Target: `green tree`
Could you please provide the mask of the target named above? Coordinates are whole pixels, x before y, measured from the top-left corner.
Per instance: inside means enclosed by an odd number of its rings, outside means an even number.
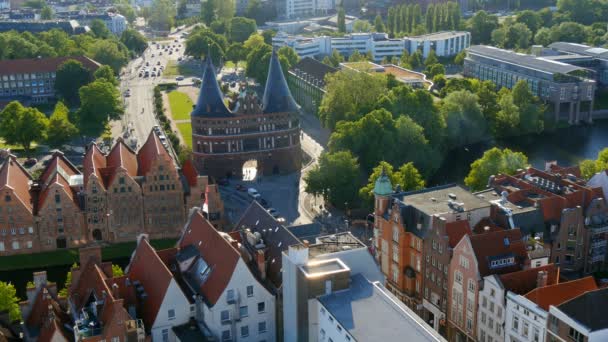
[[[245,14],[246,17],[254,19],[258,25],[262,25],[271,18],[269,16],[267,12],[260,0],[250,0],[247,7]]]
[[[385,32],[386,30],[384,23],[381,16],[378,13],[377,16],[375,18],[374,23],[375,31],[378,32]]]
[[[51,147],[59,147],[67,142],[78,133],[77,127],[69,121],[69,110],[60,100],[56,105],[54,111],[49,120],[47,132],[47,141]]]
[[[292,48],[288,46],[283,46],[277,51],[278,55],[284,57],[287,61],[287,69],[289,69],[300,61],[300,58],[293,48]]]
[[[436,53],[434,49],[431,49],[426,59],[425,60],[424,64],[426,67],[430,67],[431,66],[439,63]]]
[[[112,276],[115,277],[120,277],[125,275],[123,270],[120,266],[116,264],[112,264]]]
[[[8,311],[10,320],[12,321],[21,320],[21,314],[19,304],[19,298],[17,297],[16,290],[13,284],[0,281],[0,311]]]
[[[219,19],[228,20],[229,20],[234,16],[235,12],[235,4],[234,0],[218,0],[216,4],[217,8],[217,15]]]
[[[119,83],[115,76],[114,72],[111,67],[107,66],[108,65],[104,65],[100,67],[94,72],[94,80],[98,80],[102,79],[114,85],[114,86],[118,86]]]
[[[55,83],[54,85],[56,93],[68,103],[71,104],[76,104],[78,101],[78,91],[82,85],[83,86],[91,82],[92,78],[91,72],[86,68],[78,60],[69,59],[59,66],[56,72]]]
[[[467,27],[471,33],[471,39],[473,43],[478,44],[487,44],[491,42],[492,38],[491,33],[499,27],[498,17],[494,15],[491,15],[484,11],[477,11],[467,22]]]
[[[271,46],[271,43],[266,43],[265,40],[264,36],[259,34],[252,34],[244,43],[244,47],[248,52],[248,53],[266,44],[266,45]]]
[[[214,0],[206,0],[201,3],[201,16],[203,23],[204,23],[208,26],[210,26],[214,19],[215,21],[217,8],[216,7],[216,1]]]
[[[427,69],[425,73],[430,79],[432,79],[437,75],[445,75],[446,71],[444,66],[442,64],[436,63],[437,64],[430,65]]]
[[[323,63],[331,66],[335,68],[339,68],[340,63],[344,62],[344,57],[335,49],[333,49],[331,55],[327,56],[323,59]]]
[[[60,290],[59,295],[59,296],[63,297],[67,297],[68,295],[68,290],[71,286],[72,280],[72,274],[71,270],[79,266],[78,265],[78,264],[74,262],[69,270],[66,275],[66,279],[64,288]]]
[[[396,184],[399,184],[404,191],[420,190],[425,187],[425,182],[420,172],[416,168],[412,162],[409,162],[404,164],[400,167],[396,173],[395,177],[397,182]]]
[[[464,50],[460,52],[454,57],[454,64],[462,66],[466,57],[466,51]]]
[[[48,120],[45,115],[35,108],[29,107],[23,107],[18,101],[12,101],[0,113],[0,136],[2,136],[7,144],[17,144],[23,147],[27,155],[30,151],[31,143],[35,141],[41,141],[45,138],[48,125]]]
[[[128,51],[125,46],[118,42],[109,40],[102,40],[93,45],[90,49],[89,54],[93,59],[102,64],[109,65],[117,75],[119,73],[121,68],[127,64],[128,60]]]
[[[252,19],[241,17],[233,17],[230,22],[230,40],[236,42],[243,42],[247,40],[251,35],[257,31],[257,27],[256,22]]]
[[[534,34],[542,27],[543,21],[541,17],[537,12],[530,10],[525,10],[518,13],[516,17],[516,22],[521,23],[527,26],[532,32]]]
[[[503,44],[505,48],[509,48],[524,49],[529,47],[533,34],[531,30],[525,25],[521,23],[516,23],[511,25],[506,28],[506,32],[505,39]]]
[[[345,13],[344,7],[341,5],[340,4],[338,11],[337,23],[338,31],[339,32],[345,33],[346,32]]]
[[[324,126],[333,129],[339,121],[344,120],[353,121],[358,119],[364,114],[369,112],[374,106],[379,96],[386,92],[386,78],[379,75],[375,75],[347,70],[343,70],[326,76],[326,94],[323,96],[319,110],[320,119]]]
[[[476,95],[466,90],[452,92],[442,101],[441,110],[447,124],[447,136],[449,145],[454,147],[466,145],[481,141],[486,137],[487,128],[485,119],[482,112]]]
[[[91,134],[98,134],[103,128],[105,123],[110,119],[114,120],[120,118],[124,110],[121,102],[119,90],[110,83],[103,80],[97,80],[85,86],[81,87],[79,91],[81,106],[78,112],[80,132]]]
[[[216,34],[224,35],[228,35],[230,30],[230,23],[229,21],[221,20],[215,20],[211,23],[210,27],[211,31]]]
[[[347,203],[354,203],[357,198],[359,179],[359,165],[356,158],[349,151],[341,151],[334,153],[323,153],[319,159],[319,164],[309,171],[305,178],[306,186],[305,191],[312,194],[318,195],[322,195],[324,199],[339,208],[344,208]]]
[[[393,166],[389,163],[385,161],[381,161],[376,167],[374,167],[368,178],[368,181],[366,185],[359,189],[359,196],[367,206],[370,209],[373,205],[375,184],[377,180],[384,171],[394,187],[397,183],[398,185],[398,180],[395,174]]]
[[[513,88],[512,91],[514,104],[519,108],[520,114],[520,124],[519,129],[522,134],[539,133],[543,131],[544,127],[544,122],[543,118],[544,108],[539,99],[533,95],[526,81],[520,79]]]
[[[493,124],[496,119],[496,116],[500,108],[498,104],[498,96],[496,90],[496,85],[491,81],[484,81],[480,83],[479,88],[476,93],[478,97],[480,106],[486,120],[489,126],[493,128]],[[509,91],[506,88],[502,88],[507,91]]]
[[[423,64],[422,59],[423,61],[423,56],[421,51],[419,50],[417,50],[409,57],[408,61],[409,65],[413,68],[416,69],[420,68]]]
[[[534,37],[534,41],[535,43],[540,45],[547,46],[552,43],[551,36],[551,31],[549,28],[543,27],[539,29]]]
[[[129,50],[138,55],[144,52],[148,45],[146,38],[138,31],[134,29],[128,28],[122,34],[120,40]]]
[[[104,22],[100,19],[93,19],[89,25],[92,33],[98,38],[106,39],[110,37],[111,33]]]
[[[200,58],[207,56],[210,52],[213,63],[217,65],[219,64],[224,55],[224,49],[227,48],[227,44],[226,40],[223,36],[216,34],[209,30],[203,29],[189,35],[186,41],[186,54]]]
[[[477,191],[485,189],[488,185],[489,177],[492,175],[497,175],[501,173],[506,174],[514,174],[518,169],[522,169],[528,167],[528,159],[523,153],[511,151],[510,149],[500,149],[495,147],[485,152],[482,157],[471,164],[471,170],[465,180],[465,184],[470,187],[473,191]]]
[[[231,43],[226,52],[226,58],[230,61],[231,61],[235,64],[235,68],[238,68],[238,63],[241,61],[245,60],[247,56],[247,52],[242,43]]]
[[[188,9],[187,8],[187,1],[185,0],[181,0],[177,1],[177,8],[176,12],[177,18],[186,18]]]
[[[119,14],[124,15],[127,20],[130,24],[134,23],[137,16],[134,8],[130,5],[126,3],[119,3],[121,4],[116,4],[115,6]]]
[[[437,75],[435,75],[432,80],[435,89],[436,89],[439,91],[444,88],[447,82],[445,75],[441,74]]]
[[[512,93],[505,88],[500,91],[498,104],[499,110],[493,120],[491,129],[495,137],[503,137],[513,135],[516,133],[516,129],[520,124],[520,115],[519,108],[514,103]]]
[[[46,6],[42,8],[40,15],[40,19],[43,20],[49,20],[53,19],[54,15],[54,13],[51,7],[50,6]]]
[[[554,42],[559,41],[577,43],[581,43],[586,41],[588,37],[588,32],[585,26],[579,23],[575,22],[564,22],[551,28],[551,41]]]
[[[427,7],[426,13],[425,16],[425,20],[426,28],[428,32],[435,32],[435,29],[433,25],[433,21],[435,10],[435,5],[431,3]]]
[[[154,0],[151,8],[152,8],[148,22],[149,26],[154,30],[159,31],[170,31],[174,24],[174,20],[176,15],[175,3],[168,0]]]
[[[277,31],[273,29],[267,29],[262,32],[263,41],[267,44],[272,45],[272,38],[277,35]]]
[[[598,170],[596,161],[588,159],[586,159],[581,162],[580,162],[579,166],[581,173],[582,178],[586,180],[588,180],[593,177],[596,173],[601,171],[605,169],[600,169]]]
[[[369,21],[365,20],[356,20],[353,24],[353,31],[361,33],[362,32],[371,32],[373,28]]]

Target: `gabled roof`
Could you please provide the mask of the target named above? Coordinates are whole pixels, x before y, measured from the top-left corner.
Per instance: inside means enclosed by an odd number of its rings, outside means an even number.
[[[473,229],[474,234],[484,234],[484,233],[500,231],[504,230],[504,228],[495,223],[491,218],[487,217],[483,218],[477,223]]]
[[[589,276],[584,278],[534,289],[525,295],[526,298],[534,302],[547,312],[551,305],[557,306],[588,291],[596,290],[598,288],[593,277]]]
[[[448,241],[450,248],[454,248],[462,238],[466,235],[471,236],[472,234],[469,224],[468,220],[461,220],[457,221],[446,223],[446,233],[448,237],[449,241]]]
[[[324,86],[324,79],[327,74],[334,73],[338,71],[338,69],[325,64],[313,58],[309,57],[303,58],[290,69],[295,73],[302,72],[320,82],[321,82],[321,86]]]
[[[63,327],[63,325],[70,322],[70,318],[65,309],[61,307],[56,298],[47,288],[44,284],[38,291],[38,292],[34,298],[29,316],[25,324],[28,329],[40,329],[39,337],[38,341],[51,341],[44,336],[51,337],[55,331],[56,326],[53,324],[49,324],[48,320],[50,319],[49,315],[52,314],[54,318],[52,323],[58,323],[59,327]],[[62,329],[59,329],[63,334]]]
[[[142,306],[142,317],[146,327],[151,328],[156,320],[157,315],[173,277],[169,269],[146,239],[141,238],[129,265],[128,276],[132,281],[139,281],[143,287],[147,297]]]
[[[527,256],[525,244],[522,240],[522,236],[519,229],[513,229],[509,230],[493,232],[484,234],[474,235],[470,237],[472,247],[478,263],[479,271],[482,277],[492,274],[502,274],[520,270],[522,264]],[[515,260],[514,264],[498,268],[491,269],[490,264],[492,260],[514,256]]]
[[[223,95],[217,81],[217,78],[213,64],[210,57],[207,57],[204,63],[204,71],[201,84],[199,96],[195,108],[191,113],[191,117],[199,116],[202,117],[229,117],[234,116],[225,105]]]
[[[180,248],[185,248],[190,245],[194,246],[198,249],[200,256],[210,269],[209,273],[205,280],[200,283],[199,288],[195,290],[204,296],[207,302],[213,307],[228,285],[241,254],[215,229],[209,221],[203,217],[199,210],[191,215],[191,220],[187,228],[178,242]]]
[[[135,152],[125,144],[123,140],[119,138],[116,143],[107,157],[107,168],[112,169],[115,173],[116,168],[120,167],[124,168],[131,177],[137,176],[137,172],[138,168],[137,158]],[[111,179],[109,184],[107,185],[111,184]]]
[[[157,134],[153,131],[151,131],[145,143],[140,149],[137,154],[137,159],[139,168],[137,174],[142,176],[148,173],[151,167],[154,160],[159,157],[164,158],[169,162],[173,161],[171,157],[161,142]]]
[[[276,51],[273,49],[271,57],[263,100],[263,112],[265,113],[297,112],[299,108],[292,96],[284,76]]]
[[[71,187],[70,181],[72,176],[80,175],[80,171],[66,158],[64,157],[63,153],[56,151],[53,155],[51,160],[40,178],[41,191],[39,197],[39,206],[42,206],[47,197],[51,185],[56,184],[64,188],[65,191],[68,196],[73,202],[78,203],[78,199],[76,197],[74,192]]]
[[[188,159],[183,163],[182,168],[182,172],[184,176],[188,182],[189,186],[192,187],[197,185],[197,182],[198,172],[193,163],[190,159]]]
[[[95,143],[92,143],[87,150],[83,162],[83,175],[84,185],[88,184],[88,180],[91,174],[95,174],[99,180],[100,184],[105,187],[104,180],[101,173],[99,169],[106,168],[106,157]]]
[[[32,177],[18,161],[14,155],[10,155],[0,169],[0,191],[7,189],[11,189],[18,198],[31,213],[33,209],[32,197],[29,191],[30,181],[32,181]]]
[[[602,288],[604,289],[586,292],[583,294],[559,305],[558,309],[579,323],[580,323],[592,331],[607,329],[608,327],[608,288]]]
[[[498,276],[502,284],[505,289],[520,295],[523,295],[531,291],[537,287],[538,281],[538,273],[542,271],[547,271],[547,286],[557,284],[559,281],[559,275],[558,268],[553,264],[548,264],[548,265],[500,275]]]
[[[252,201],[235,226],[234,230],[241,230],[250,229],[252,233],[259,233],[265,244],[267,249],[266,258],[268,262],[267,273],[268,278],[273,282],[275,286],[279,287],[282,282],[281,267],[282,269],[282,252],[288,250],[289,246],[299,244],[302,242],[282,225],[271,215],[256,201]]]

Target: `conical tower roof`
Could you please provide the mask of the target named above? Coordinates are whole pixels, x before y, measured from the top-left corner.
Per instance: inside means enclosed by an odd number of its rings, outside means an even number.
[[[384,168],[383,167],[381,174],[378,178],[375,183],[374,190],[374,194],[380,196],[386,196],[392,193],[393,192],[392,187],[391,181],[386,173]]]
[[[294,112],[298,111],[298,106],[291,94],[284,76],[276,51],[273,49],[271,57],[263,100],[263,111],[267,113]]]
[[[196,116],[211,117],[223,117],[232,116],[232,114],[225,104],[221,90],[217,81],[215,70],[210,57],[207,57],[204,63],[204,70],[198,99],[195,107],[191,114],[192,117]]]

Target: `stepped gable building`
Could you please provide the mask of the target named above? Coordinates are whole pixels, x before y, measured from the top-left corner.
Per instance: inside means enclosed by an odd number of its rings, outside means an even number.
[[[244,162],[253,161],[257,163],[258,173],[266,175],[293,172],[300,169],[301,163],[300,136],[300,125],[298,115],[298,106],[292,97],[283,74],[276,52],[272,52],[266,86],[262,101],[252,92],[246,91],[241,94],[232,111],[227,107],[217,81],[214,67],[210,59],[206,60],[198,101],[191,114],[194,162],[199,171],[212,177],[241,176]]]

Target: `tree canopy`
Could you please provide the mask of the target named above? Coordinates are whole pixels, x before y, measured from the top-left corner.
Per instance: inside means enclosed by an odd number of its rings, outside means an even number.
[[[78,133],[78,128],[74,124],[69,121],[69,110],[60,100],[56,105],[54,110],[49,120],[47,132],[47,141],[51,147],[59,147],[67,142]]]
[[[24,107],[17,101],[12,101],[0,113],[0,134],[7,144],[17,144],[23,147],[27,154],[30,150],[31,143],[35,141],[44,141],[48,125],[48,118],[36,108],[28,107]]]
[[[354,204],[357,200],[357,196],[360,178],[359,167],[357,160],[349,151],[341,151],[334,153],[323,153],[319,159],[319,164],[312,168],[305,177],[306,186],[305,191],[315,195],[322,195],[326,201],[330,202],[338,208],[345,208],[346,203]]]
[[[0,311],[8,311],[11,321],[21,320],[21,315],[19,305],[19,298],[17,297],[16,290],[13,284],[0,281]]]
[[[367,184],[359,189],[359,196],[370,209],[373,205],[375,183],[380,176],[383,170],[388,177],[393,187],[399,186],[404,191],[418,190],[423,189],[425,185],[425,181],[412,162],[404,164],[395,171],[393,165],[385,161],[381,161],[372,171],[368,178]]]
[[[79,91],[81,106],[78,112],[79,124],[80,130],[87,133],[96,134],[102,131],[105,123],[110,119],[119,119],[123,113],[123,107],[118,89],[114,85],[102,79],[93,82],[88,85],[81,87]]]
[[[78,103],[78,91],[80,87],[89,83],[92,81],[92,76],[91,71],[84,67],[81,62],[71,59],[61,64],[56,71],[55,83],[54,85],[56,93],[68,103],[70,104],[74,104]]]
[[[471,171],[465,179],[465,184],[475,191],[483,190],[487,187],[490,175],[498,175],[499,173],[510,174],[514,174],[518,169],[522,169],[528,167],[528,159],[522,152],[515,152],[509,149],[500,149],[495,147],[485,152],[482,157],[471,164]]]

